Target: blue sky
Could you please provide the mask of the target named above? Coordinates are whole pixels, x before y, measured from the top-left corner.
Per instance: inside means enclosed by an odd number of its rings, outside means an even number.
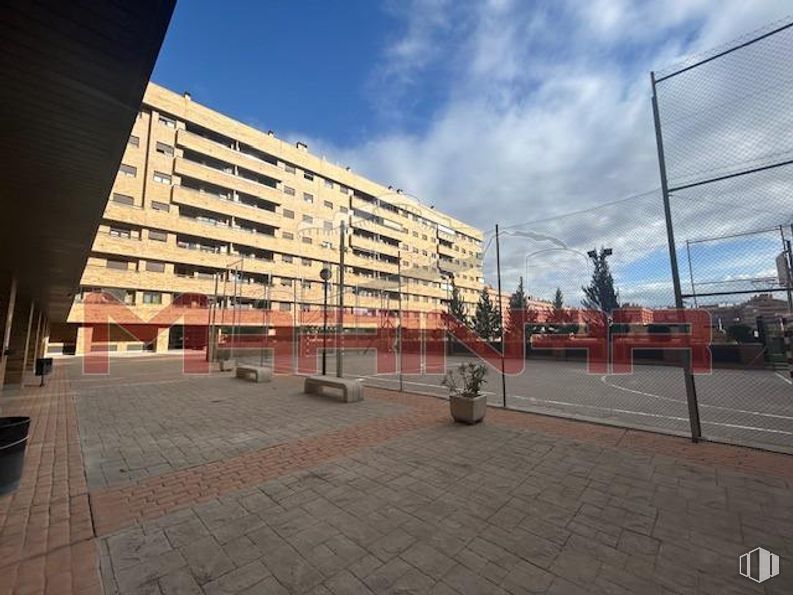
[[[380,66],[388,51],[405,34],[406,24],[392,5],[363,0],[350,0],[342,2],[264,2],[241,0],[229,3],[220,10],[217,2],[202,0],[184,0],[179,3],[153,75],[153,80],[175,90],[189,90],[202,102],[260,128],[275,129],[281,134],[305,131],[332,144],[347,147],[362,143],[372,135],[397,129],[395,120],[384,112],[379,93],[390,85],[389,76]],[[400,99],[398,130],[412,133],[426,129],[435,108],[442,102],[444,69],[436,64],[423,73],[419,92]],[[212,39],[210,52],[206,39]]]
[[[450,0],[238,1],[180,0],[152,79],[177,91],[189,90],[197,101],[286,139],[307,141],[311,150],[387,185],[391,184],[482,229],[579,211],[659,187],[650,102],[649,72],[719,45],[785,16],[792,9],[788,0],[646,0],[556,0],[547,2],[518,0]],[[534,228],[553,232],[568,245],[589,249],[594,242],[615,245],[615,265],[659,261],[647,253],[664,248],[663,226],[636,225],[637,214],[660,215],[656,198],[642,199],[639,206],[626,205],[581,217],[569,217]],[[525,254],[542,246],[514,245],[505,253],[505,266],[515,277],[524,265]]]

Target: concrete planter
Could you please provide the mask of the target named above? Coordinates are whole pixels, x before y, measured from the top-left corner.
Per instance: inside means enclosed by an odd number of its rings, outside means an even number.
[[[480,422],[485,416],[487,408],[487,404],[486,395],[480,395],[475,397],[471,397],[459,395],[450,395],[450,410],[452,418],[457,422],[472,424]]]

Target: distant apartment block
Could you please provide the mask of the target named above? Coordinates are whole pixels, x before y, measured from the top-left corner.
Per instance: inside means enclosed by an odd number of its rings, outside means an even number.
[[[150,83],[136,121],[68,319],[71,325],[52,338],[51,353],[78,338],[78,349],[95,321],[83,304],[89,295],[102,292],[127,305],[141,320],[147,320],[185,293],[215,296],[216,283],[225,308],[312,312],[322,308],[323,288],[319,272],[327,262],[337,276],[341,224],[345,224],[345,307],[360,314],[397,309],[399,298],[397,274],[401,268],[402,309],[425,312],[444,310],[452,277],[472,312],[482,286],[482,232],[393,189],[376,183],[308,152],[305,143],[288,143],[194,102],[188,94],[178,94]],[[161,350],[180,346],[179,330],[154,325],[133,337],[120,328],[102,348],[112,351]]]

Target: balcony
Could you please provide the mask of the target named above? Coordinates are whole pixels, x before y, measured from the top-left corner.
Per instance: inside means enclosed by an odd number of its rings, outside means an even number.
[[[182,276],[166,273],[159,273],[144,271],[110,269],[99,265],[87,265],[80,283],[84,286],[113,287],[134,289],[142,291],[149,291],[173,293],[194,293],[208,295],[213,295],[215,290],[214,278],[205,278]],[[242,297],[260,299],[262,295],[262,285],[257,283],[241,283],[238,288]]]
[[[399,256],[399,248],[390,244],[354,234],[350,235],[350,245],[365,250],[384,254],[395,257]]]
[[[238,166],[275,179],[282,182],[283,171],[275,165],[218,143],[181,128],[177,133],[177,145]]]
[[[275,212],[234,201],[225,199],[213,194],[176,186],[173,190],[173,203],[182,204],[239,218],[249,220],[276,228],[280,227],[283,221],[281,216]]]
[[[204,181],[240,192],[260,197],[275,203],[280,203],[282,197],[280,191],[273,187],[250,180],[240,176],[218,170],[208,166],[179,157],[175,159],[174,171],[176,175],[185,176]]]

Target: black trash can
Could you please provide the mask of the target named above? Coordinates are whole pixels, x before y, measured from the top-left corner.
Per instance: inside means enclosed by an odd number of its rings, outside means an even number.
[[[0,496],[12,492],[18,485],[22,474],[30,421],[30,417],[0,417]]]

